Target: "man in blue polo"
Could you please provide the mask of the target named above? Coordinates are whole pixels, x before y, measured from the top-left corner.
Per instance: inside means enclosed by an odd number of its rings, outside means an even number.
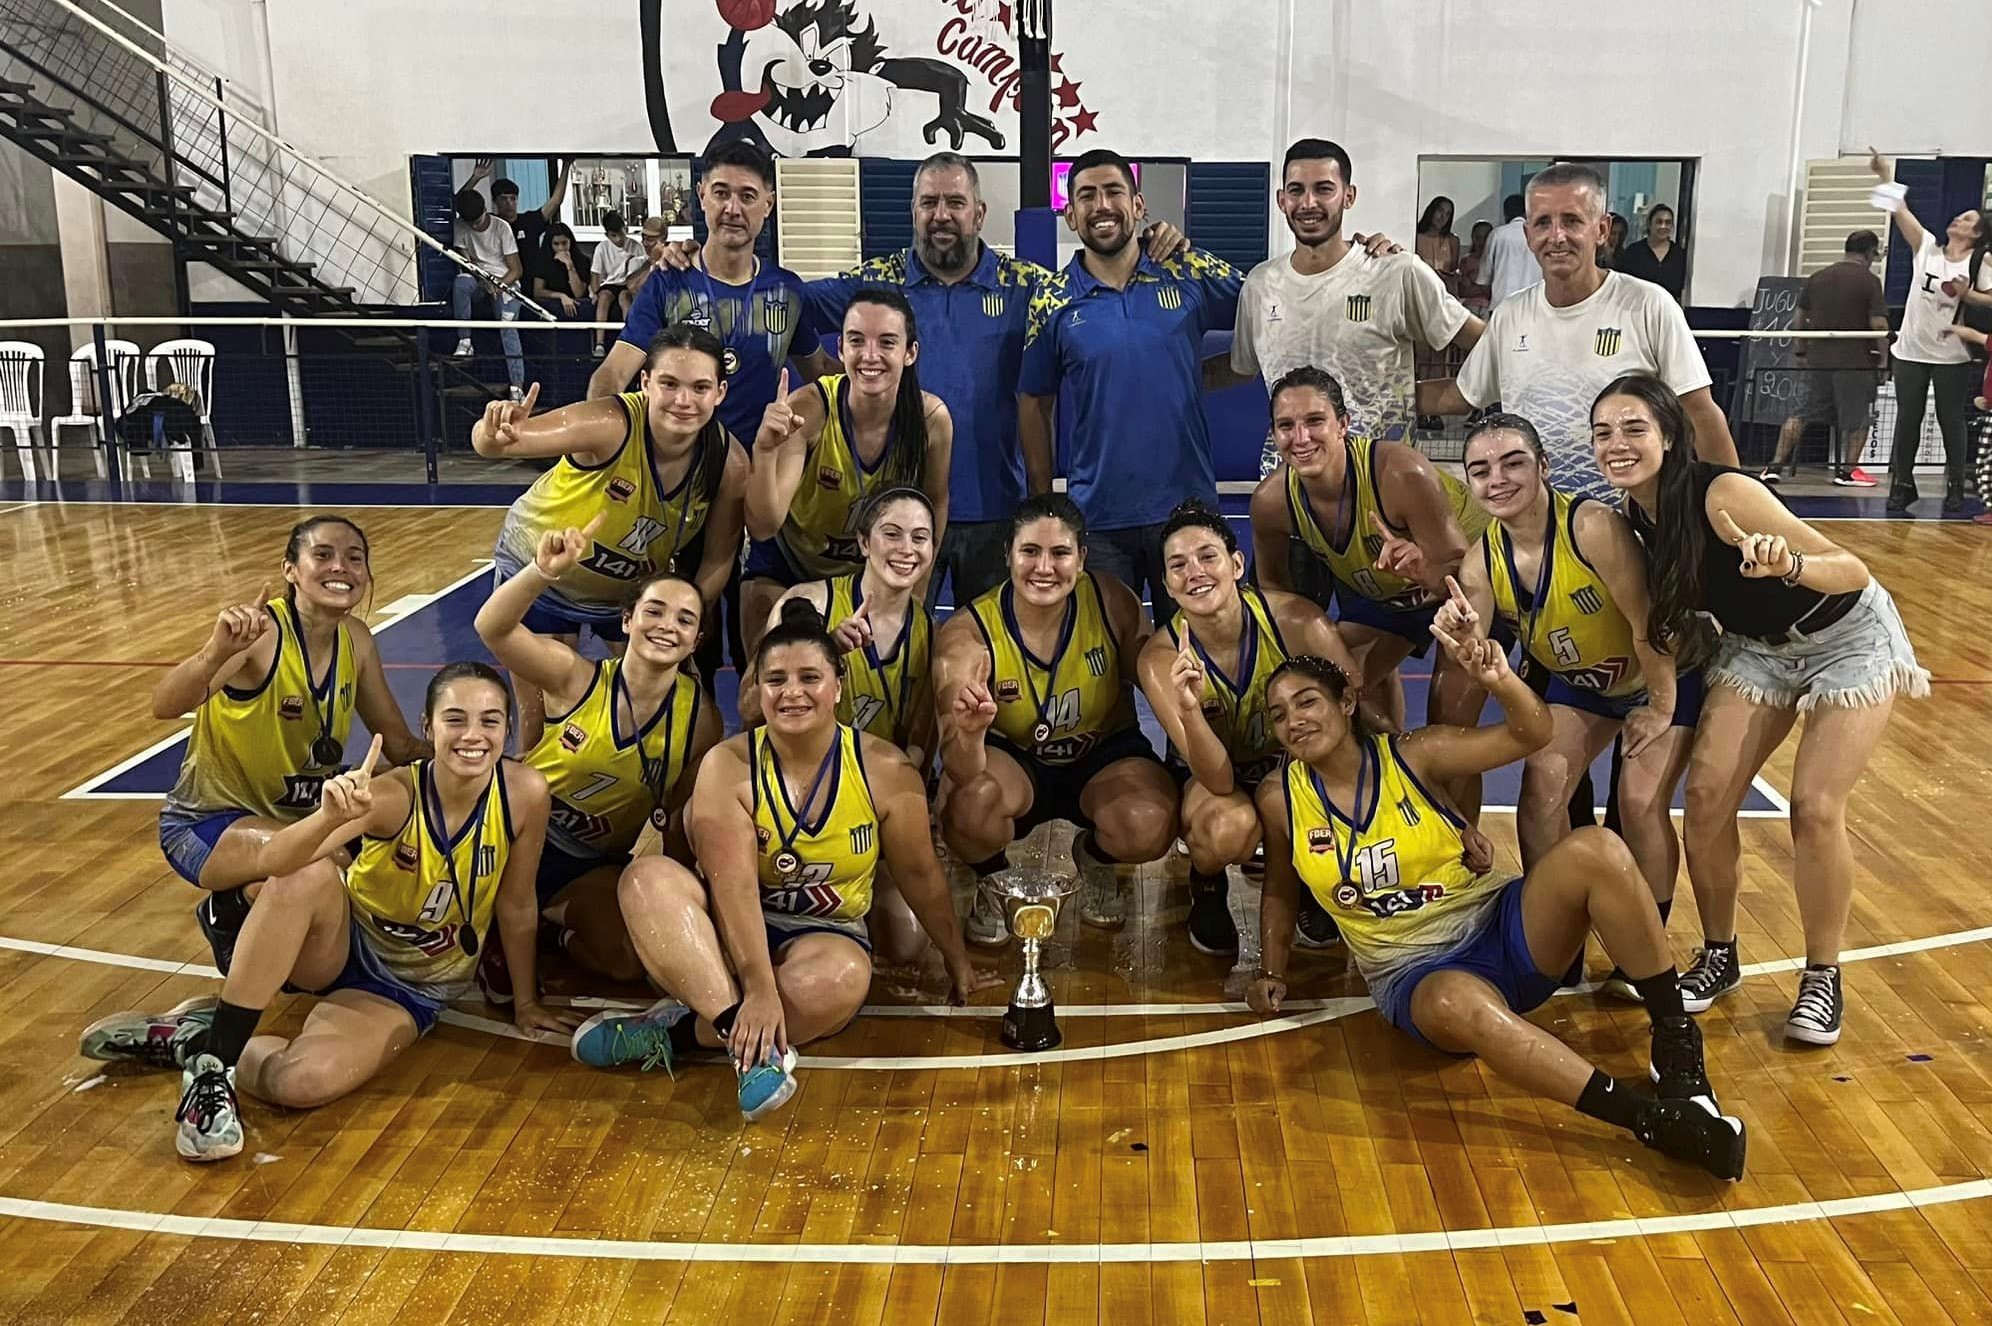
[[[1025,495],[1050,489],[1050,465],[1028,472],[1018,445],[1016,391],[1029,305],[1052,275],[1040,265],[996,253],[979,239],[987,213],[974,163],[954,152],[940,152],[922,161],[913,186],[914,246],[869,260],[841,276],[811,281],[806,288],[812,322],[825,327],[838,327],[851,294],[864,286],[901,286],[915,312],[921,385],[947,403],[955,428],[947,526],[930,584],[930,601],[949,580],[954,603],[965,604],[1007,577],[1008,519]]]
[[[1202,409],[1204,332],[1232,327],[1244,273],[1217,256],[1192,248],[1179,257],[1155,262],[1135,240],[1146,210],[1129,163],[1116,153],[1097,149],[1078,158],[1069,173],[1065,221],[1084,246],[1031,303],[1020,381],[1020,442],[1027,464],[1050,464],[1057,397],[1064,394],[1072,424],[1068,490],[1087,518],[1089,568],[1113,573],[1139,592],[1145,587],[1157,622],[1175,609],[1164,587],[1160,534],[1172,508],[1188,496],[1218,502],[1211,446]]]

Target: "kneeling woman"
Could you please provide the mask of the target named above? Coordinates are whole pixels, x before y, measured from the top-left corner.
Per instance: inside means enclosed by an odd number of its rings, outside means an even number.
[[[1686,1005],[1695,1012],[1741,985],[1735,930],[1741,853],[1737,814],[1755,776],[1804,712],[1790,791],[1796,886],[1807,956],[1784,1035],[1807,1044],[1832,1044],[1840,1037],[1843,1009],[1839,956],[1852,899],[1855,866],[1846,828],[1846,802],[1886,728],[1896,695],[1926,696],[1930,677],[1918,664],[1893,600],[1860,560],[1797,518],[1757,478],[1692,458],[1693,427],[1672,392],[1655,378],[1632,374],[1610,383],[1591,410],[1595,459],[1610,482],[1629,496],[1628,512],[1646,547],[1654,636],[1683,668],[1706,660],[1707,697],[1688,761],[1685,833],[1689,873],[1705,943],[1682,983]],[[1722,627],[1720,641],[1711,641],[1702,613]]]
[[[1627,519],[1607,505],[1552,489],[1540,437],[1528,419],[1499,413],[1474,424],[1465,442],[1465,472],[1476,502],[1495,518],[1462,565],[1458,581],[1470,613],[1455,598],[1439,608],[1438,623],[1449,635],[1482,634],[1497,620],[1512,629],[1535,666],[1548,674],[1544,694],[1555,726],[1551,741],[1525,762],[1516,825],[1523,868],[1530,869],[1569,829],[1567,805],[1592,763],[1624,731],[1617,790],[1620,830],[1655,898],[1664,929],[1670,913],[1681,850],[1671,821],[1671,797],[1684,769],[1701,702],[1701,679],[1696,671],[1677,677],[1674,662],[1651,641],[1645,557]],[[1613,972],[1604,988],[1622,998],[1636,997],[1622,973]]]
[[[1441,638],[1454,662],[1486,689],[1505,714],[1504,724],[1478,728],[1428,727],[1402,737],[1369,734],[1355,717],[1356,691],[1332,663],[1305,657],[1288,660],[1267,685],[1268,709],[1289,761],[1281,777],[1264,781],[1256,798],[1266,835],[1267,872],[1262,915],[1263,967],[1250,990],[1250,1003],[1261,1014],[1279,1011],[1299,889],[1306,886],[1330,909],[1383,1017],[1393,1025],[1445,1052],[1476,1054],[1511,1082],[1633,1133],[1646,1145],[1732,1180],[1743,1174],[1745,1143],[1742,1121],[1719,1115],[1706,1079],[1699,1030],[1684,1012],[1656,909],[1627,848],[1607,830],[1584,828],[1559,841],[1522,879],[1505,881],[1462,865],[1461,821],[1430,789],[1443,779],[1482,773],[1539,750],[1554,734],[1548,708],[1508,668],[1501,646],[1483,639]],[[1658,1098],[1617,1083],[1547,1031],[1520,1017],[1576,976],[1587,934],[1594,929],[1644,997],[1652,1023],[1652,1066]]]
[[[620,898],[648,976],[671,997],[641,1015],[599,1014],[575,1032],[573,1056],[595,1067],[666,1064],[695,1048],[727,1048],[737,1067],[739,1108],[750,1122],[781,1106],[795,1091],[795,1046],[833,1034],[855,1017],[870,987],[871,963],[866,921],[878,869],[889,868],[920,923],[941,951],[957,1001],[1001,979],[971,965],[931,840],[924,782],[905,756],[888,744],[836,721],[841,650],[809,603],[797,601],[758,644],[754,662],[765,725],[722,742],[702,762],[690,810],[691,841],[705,881],[668,857],[646,857],[624,874]]]
[[[1080,874],[1079,909],[1083,922],[1100,927],[1120,926],[1125,916],[1114,866],[1159,860],[1177,833],[1177,797],[1174,782],[1138,727],[1131,695],[1136,663],[1147,636],[1141,606],[1132,591],[1111,576],[1085,571],[1085,522],[1075,503],[1061,493],[1027,498],[1012,517],[1009,581],[954,615],[937,636],[936,679],[944,771],[950,784],[940,818],[947,846],[982,878],[1008,867],[1007,847],[1042,823],[1063,819],[1081,828],[1072,850]],[[978,886],[967,934],[977,944],[1000,945],[1009,937],[1001,905],[988,888]]]
[[[698,642],[703,607],[698,587],[671,571],[654,571],[636,584],[620,621],[629,645],[621,657],[592,662],[558,639],[534,633],[521,623],[537,598],[571,571],[592,540],[589,530],[549,531],[541,536],[533,562],[497,588],[477,615],[476,630],[502,666],[545,693],[548,731],[523,759],[546,777],[552,798],[546,845],[536,874],[540,914],[561,930],[561,946],[583,967],[626,982],[643,976],[618,903],[617,885],[638,838],[655,811],[674,814],[691,795],[692,773],[723,732],[717,706],[702,703],[698,680],[682,669]],[[501,1003],[510,997],[502,981],[485,980],[486,993]],[[683,836],[666,825],[666,850]]]
[[[1140,683],[1169,741],[1171,753],[1188,770],[1181,801],[1182,829],[1191,864],[1188,930],[1191,945],[1208,954],[1236,954],[1239,939],[1228,901],[1228,866],[1246,864],[1260,845],[1259,821],[1252,798],[1259,784],[1281,764],[1281,752],[1265,712],[1265,682],[1292,652],[1326,657],[1362,688],[1359,670],[1336,628],[1319,608],[1300,595],[1242,585],[1246,567],[1235,535],[1223,516],[1194,498],[1178,506],[1162,531],[1165,586],[1180,610],[1146,642],[1139,657]],[[1300,943],[1317,948],[1334,937],[1325,912],[1302,903]]]
[[[183,1069],[176,1148],[185,1159],[210,1162],[239,1154],[244,1140],[235,1087],[281,1107],[310,1108],[336,1100],[371,1078],[433,1026],[446,1005],[466,992],[495,914],[510,970],[520,985],[513,1018],[521,1031],[565,1031],[571,1021],[541,1006],[533,993],[537,910],[532,889],[549,811],[546,782],[538,772],[502,757],[512,696],[501,677],[487,665],[457,662],[440,670],[429,684],[423,724],[437,757],[373,778],[380,737],[360,768],[325,782],[320,809],[261,846],[254,868],[269,880],[239,935],[216,1008],[156,1015],[118,1014],[86,1029],[80,1046],[85,1057]],[[283,989],[320,996],[296,1038],[252,1037],[264,1010]],[[330,858],[357,838],[356,856],[343,877]]]

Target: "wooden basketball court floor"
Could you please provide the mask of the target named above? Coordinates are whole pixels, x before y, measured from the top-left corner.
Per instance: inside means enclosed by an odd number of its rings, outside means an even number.
[[[62,795],[177,731],[147,715],[148,688],[206,632],[218,607],[250,595],[271,572],[295,507],[0,503],[0,686],[10,720],[0,747],[0,1321],[1299,1322],[1992,1322],[1992,895],[1986,887],[1992,715],[1992,540],[1966,523],[1851,521],[1832,526],[1887,582],[1938,685],[1929,700],[1903,704],[1854,801],[1860,880],[1847,956],[1847,1036],[1832,1050],[1792,1050],[1778,1036],[1800,948],[1784,819],[1746,819],[1742,955],[1752,978],[1703,1018],[1716,1087],[1752,1129],[1748,1179],[1722,1187],[1561,1108],[1535,1105],[1477,1067],[1417,1048],[1376,1019],[1339,950],[1294,959],[1294,1011],[1264,1022],[1243,1011],[1241,976],[1191,950],[1182,933],[1181,860],[1143,871],[1128,929],[1115,937],[1082,932],[1068,915],[1050,959],[1066,1045],[1045,1055],[1009,1055],[995,1033],[1004,991],[943,1017],[939,971],[880,975],[867,1016],[807,1054],[797,1101],[762,1125],[742,1126],[723,1067],[613,1076],[580,1068],[561,1044],[528,1044],[475,1000],[368,1087],[323,1110],[288,1113],[245,1099],[249,1147],[236,1162],[201,1169],[177,1160],[170,1139],[176,1081],[100,1074],[74,1053],[77,1030],[106,1011],[163,1005],[215,987],[185,887],[158,856],[152,802]],[[427,507],[369,510],[380,618],[402,615],[478,570],[502,511]],[[1561,995],[1536,1015],[1621,1076],[1643,1071],[1644,1016],[1580,992]],[[269,1025],[294,1030],[306,1001],[284,1000]],[[1673,938],[1684,962],[1693,939],[1685,902]],[[1787,790],[1788,752],[1765,771],[1773,790]],[[1510,821],[1487,822],[1512,863]]]

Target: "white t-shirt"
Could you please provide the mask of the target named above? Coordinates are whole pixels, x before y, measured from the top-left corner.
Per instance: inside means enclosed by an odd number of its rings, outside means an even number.
[[[1296,272],[1288,255],[1261,262],[1250,272],[1240,295],[1231,358],[1234,372],[1259,374],[1269,386],[1291,369],[1310,364],[1330,372],[1343,386],[1355,433],[1381,440],[1404,441],[1410,438],[1414,412],[1416,342],[1437,350],[1452,342],[1471,315],[1427,264],[1408,251],[1374,259],[1354,245],[1331,269],[1308,276]]]
[[[1550,463],[1552,483],[1566,491],[1615,501],[1616,493],[1596,467],[1590,437],[1590,412],[1598,392],[1616,377],[1637,371],[1656,375],[1679,396],[1711,385],[1711,376],[1681,308],[1661,286],[1611,271],[1596,292],[1573,306],[1552,308],[1540,283],[1493,309],[1482,338],[1463,363],[1457,382],[1461,395],[1477,408],[1499,401],[1506,411],[1524,416],[1537,427]]]
[[[1489,308],[1497,307],[1512,295],[1543,279],[1539,263],[1527,244],[1524,221],[1519,217],[1496,229],[1491,235],[1483,258],[1482,280],[1490,289]]]
[[[640,269],[646,258],[640,239],[633,234],[626,234],[623,246],[619,247],[606,236],[594,248],[591,263],[591,274],[600,277],[603,285],[607,286],[623,284]]]
[[[1959,299],[1943,292],[1944,281],[1962,282],[1969,274],[1969,259],[1951,260],[1945,253],[1937,235],[1926,231],[1915,255],[1912,279],[1898,338],[1893,347],[1894,356],[1905,361],[1929,364],[1968,362],[1970,353],[1964,342],[1940,333],[1955,320]],[[1992,290],[1992,259],[1981,264],[1976,287],[1981,290]]]
[[[517,244],[510,225],[487,212],[484,218],[485,227],[481,230],[460,220],[455,224],[455,246],[479,269],[496,280],[502,281],[506,274],[506,259],[518,253]]]

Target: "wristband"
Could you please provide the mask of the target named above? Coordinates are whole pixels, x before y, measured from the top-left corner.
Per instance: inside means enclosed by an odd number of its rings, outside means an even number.
[[[1798,587],[1803,574],[1805,562],[1804,554],[1794,549],[1790,552],[1793,562],[1792,569],[1781,578],[1783,583],[1790,587]]]

